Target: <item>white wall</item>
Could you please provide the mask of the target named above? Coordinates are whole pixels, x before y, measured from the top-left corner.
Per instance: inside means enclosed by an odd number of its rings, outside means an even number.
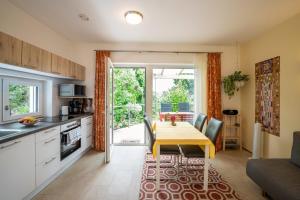
[[[95,72],[95,52],[94,50],[98,49],[121,50],[150,50],[173,51],[189,51],[218,52],[222,52],[222,76],[225,76],[239,69],[237,63],[237,56],[239,52],[235,46],[207,46],[195,44],[165,44],[121,43],[116,44],[110,43],[81,43],[76,45],[75,50],[76,48],[77,53],[76,55],[83,65],[87,66],[87,73],[90,77],[85,82],[88,87],[87,93],[89,97],[94,97],[94,90],[93,92],[94,85],[94,77],[92,76]],[[148,64],[155,63],[166,63],[170,64],[174,63],[187,64],[193,64],[195,59],[193,54],[170,54],[148,53],[112,53],[111,58],[113,62],[118,63],[144,63]],[[223,100],[223,108],[231,108],[240,109],[240,94],[236,93],[238,94],[229,100],[227,96],[223,94],[222,98]]]
[[[244,129],[244,136],[243,138],[245,147],[250,150],[252,150],[253,127],[255,120],[255,63],[278,56],[280,56],[280,137],[268,134],[264,134],[264,157],[290,157],[292,142],[293,131],[300,130],[299,116],[300,110],[300,106],[299,102],[300,96],[300,23],[300,14],[277,26],[263,34],[247,42],[241,46],[241,58],[243,70],[250,75],[250,81],[243,89],[241,97]]]

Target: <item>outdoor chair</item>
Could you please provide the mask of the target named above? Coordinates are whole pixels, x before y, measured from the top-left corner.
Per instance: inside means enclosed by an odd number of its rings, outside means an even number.
[[[161,103],[161,112],[172,112],[172,104],[170,103]]]
[[[183,103],[178,103],[178,111],[181,112],[190,112],[190,107],[189,103],[185,102],[181,102]]]

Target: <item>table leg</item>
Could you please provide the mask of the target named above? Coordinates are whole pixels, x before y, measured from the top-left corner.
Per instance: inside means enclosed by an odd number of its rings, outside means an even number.
[[[160,190],[160,146],[161,145],[157,144],[156,157],[156,189],[159,190]]]
[[[205,145],[205,156],[204,171],[204,190],[207,191],[208,189],[208,175],[209,159],[209,145]]]

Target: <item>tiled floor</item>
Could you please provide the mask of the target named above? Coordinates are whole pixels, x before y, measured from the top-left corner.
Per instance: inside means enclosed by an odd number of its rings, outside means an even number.
[[[130,127],[122,128],[118,129],[113,131],[113,140],[115,144],[144,144],[144,136],[145,138],[144,129],[145,131],[144,123],[140,123],[142,124],[131,125]]]
[[[144,158],[145,148],[141,146],[115,146],[113,152],[111,162],[107,165],[101,165],[104,155],[91,151],[81,159],[74,165],[36,196],[35,200],[59,200],[63,199],[68,200],[120,200],[138,200],[140,181],[142,171],[142,167]],[[246,176],[245,169],[245,164],[250,154],[246,152],[234,151],[218,152],[215,160],[212,161],[213,166],[219,171],[239,194],[243,199],[256,200],[263,199],[259,188]]]

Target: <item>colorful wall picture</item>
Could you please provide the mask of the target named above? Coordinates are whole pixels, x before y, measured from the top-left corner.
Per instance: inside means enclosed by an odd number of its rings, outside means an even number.
[[[256,122],[262,123],[262,128],[264,132],[272,134],[280,137],[280,56],[274,58],[260,62],[255,64],[255,77],[256,95],[255,114],[255,118]]]

